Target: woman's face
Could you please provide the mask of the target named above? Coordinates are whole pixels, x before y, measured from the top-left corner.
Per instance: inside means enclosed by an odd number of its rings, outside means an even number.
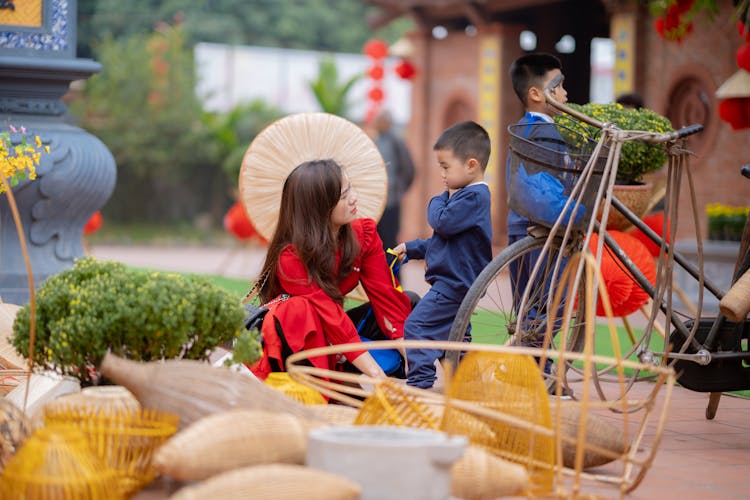
[[[346,175],[342,176],[342,187],[341,196],[331,215],[331,221],[337,228],[349,223],[350,223],[357,218],[357,195]]]

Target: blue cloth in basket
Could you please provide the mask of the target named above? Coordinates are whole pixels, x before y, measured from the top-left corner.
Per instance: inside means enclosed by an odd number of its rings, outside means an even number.
[[[523,207],[531,219],[550,224],[554,224],[562,212],[569,199],[564,193],[563,184],[555,177],[545,172],[528,175],[523,165],[519,165],[515,181],[518,192],[524,193]],[[574,225],[580,223],[586,211],[584,205],[578,205],[573,221]],[[568,209],[568,213],[563,220],[562,224],[570,224],[570,216],[575,205],[575,200]]]

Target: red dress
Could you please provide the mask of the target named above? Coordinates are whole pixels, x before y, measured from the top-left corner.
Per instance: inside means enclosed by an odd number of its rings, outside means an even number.
[[[263,342],[263,356],[251,369],[256,376],[264,380],[272,370],[269,358],[274,358],[283,368],[283,346],[275,327],[277,320],[292,352],[329,345],[360,342],[355,326],[342,307],[327,295],[308,275],[304,265],[295,252],[291,244],[281,251],[277,272],[280,293],[291,295],[289,299],[271,304],[262,326]],[[403,325],[411,310],[409,298],[394,287],[382,247],[382,242],[376,230],[376,222],[371,219],[357,219],[350,224],[360,244],[360,251],[354,262],[352,272],[341,280],[338,287],[344,295],[350,292],[361,282],[373,308],[375,318],[381,330],[392,339],[403,338]],[[329,356],[309,358],[313,366],[330,370]],[[364,352],[364,350],[344,353],[345,357],[351,362]],[[394,328],[390,332],[385,324],[386,317]],[[336,254],[337,265],[341,254]]]

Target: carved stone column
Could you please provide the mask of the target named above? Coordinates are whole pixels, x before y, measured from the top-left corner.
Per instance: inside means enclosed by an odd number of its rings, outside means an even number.
[[[0,0],[0,127],[11,125],[25,127],[29,136],[38,135],[50,148],[50,153],[42,155],[36,180],[20,182],[13,190],[19,209],[30,256],[34,282],[36,286],[50,276],[72,267],[74,260],[84,255],[82,240],[83,227],[94,212],[103,206],[113,191],[116,177],[115,162],[109,150],[99,139],[65,120],[66,105],[61,100],[71,81],[84,79],[100,70],[101,66],[94,60],[75,58],[76,0],[56,0],[18,1]],[[10,212],[7,196],[0,195],[0,295],[4,302],[22,304],[28,301],[28,278],[15,225]]]

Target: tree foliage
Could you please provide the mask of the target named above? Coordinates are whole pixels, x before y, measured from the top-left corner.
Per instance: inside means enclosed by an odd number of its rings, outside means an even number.
[[[200,41],[233,44],[254,45],[358,53],[367,39],[376,36],[393,43],[412,23],[407,19],[400,19],[375,32],[368,28],[366,18],[378,9],[358,0],[104,0],[79,0],[79,29],[78,46],[79,56],[88,57],[99,40],[109,37],[117,38],[150,32],[159,22],[175,22],[175,15],[184,25],[189,47]]]
[[[202,106],[195,94],[195,76],[192,51],[184,45],[182,28],[163,25],[158,31],[148,35],[135,35],[118,39],[108,38],[98,47],[97,56],[103,67],[102,72],[87,80],[82,98],[71,104],[71,111],[79,120],[81,126],[101,138],[113,153],[118,166],[118,181],[112,197],[105,208],[105,214],[119,221],[151,220],[157,222],[170,222],[187,219],[199,212],[221,212],[224,208],[228,183],[218,166],[217,148],[201,118]]]

